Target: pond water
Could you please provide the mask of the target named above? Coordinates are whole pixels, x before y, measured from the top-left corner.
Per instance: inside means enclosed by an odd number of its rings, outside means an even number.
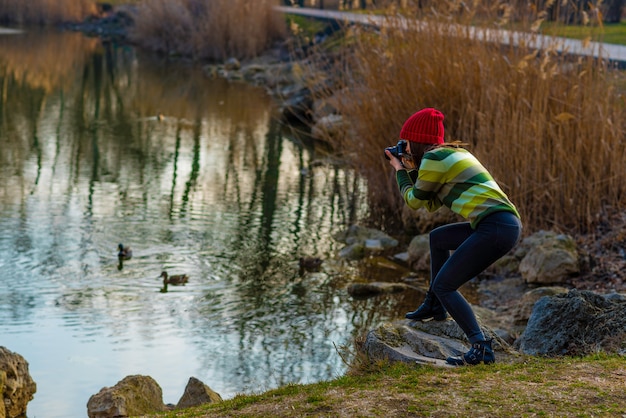
[[[342,245],[331,237],[367,213],[366,184],[351,170],[333,166],[330,154],[278,122],[275,104],[263,89],[206,78],[199,68],[140,55],[137,51],[73,33],[29,32],[0,36],[0,269],[0,345],[25,357],[38,389],[28,408],[28,418],[87,417],[87,400],[105,386],[112,386],[130,374],[153,376],[163,390],[164,402],[177,404],[190,377],[196,377],[227,399],[239,393],[256,393],[288,383],[306,383],[335,378],[347,370],[337,347],[351,346],[354,338],[381,321],[398,318],[420,298],[412,292],[360,300],[351,298],[344,288],[355,276],[375,273],[332,260]],[[320,272],[298,274],[299,256],[316,256],[326,260]],[[185,286],[169,286],[167,293],[161,292],[161,270],[191,277]],[[120,264],[117,257],[118,242],[133,248],[133,258]],[[385,272],[387,280],[398,273]]]

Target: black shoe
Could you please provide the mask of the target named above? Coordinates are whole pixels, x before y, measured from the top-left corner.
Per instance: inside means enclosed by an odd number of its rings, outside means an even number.
[[[446,362],[451,365],[459,366],[466,365],[476,365],[482,362],[485,364],[491,364],[495,362],[495,355],[491,345],[493,340],[489,340],[487,341],[481,341],[474,343],[469,351],[460,357],[450,357],[446,359]]]
[[[439,321],[445,320],[447,317],[447,313],[445,309],[439,300],[433,292],[429,290],[423,303],[416,311],[407,313],[405,316],[407,319],[416,320],[422,320],[433,319]]]

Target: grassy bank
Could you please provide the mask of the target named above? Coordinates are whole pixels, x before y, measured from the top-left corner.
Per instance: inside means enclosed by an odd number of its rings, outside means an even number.
[[[621,357],[594,356],[583,358],[542,359],[538,358],[522,358],[513,363],[498,363],[494,365],[445,369],[427,366],[415,367],[403,364],[377,366],[375,370],[355,373],[326,382],[306,385],[288,385],[256,395],[241,395],[221,403],[150,416],[183,418],[216,417],[414,417],[422,416],[449,417],[483,416],[497,417],[544,416],[571,417],[589,416],[604,417],[622,416],[626,411],[626,399],[623,395],[623,383],[626,376],[626,365]]]
[[[461,21],[453,15],[424,16],[430,24],[405,28],[400,20],[388,19],[385,30],[350,29],[346,39],[346,52],[333,71],[341,75],[338,85],[331,93],[341,91],[341,96],[320,95],[323,100],[331,101],[345,118],[346,134],[327,140],[334,141],[339,150],[353,150],[345,156],[367,177],[373,220],[387,227],[412,227],[426,231],[425,218],[418,212],[407,211],[403,200],[388,191],[396,189],[390,167],[382,155],[383,148],[395,144],[403,121],[418,109],[431,106],[441,109],[445,115],[447,140],[462,140],[490,170],[520,210],[528,232],[549,229],[578,233],[588,231],[606,219],[606,213],[626,206],[626,165],[622,164],[626,158],[624,88],[626,84],[624,73],[593,59],[566,56],[557,52],[555,43],[537,51],[523,46],[515,48],[468,39],[466,26],[450,26],[449,21]],[[529,32],[527,42],[534,36]]]
[[[622,22],[613,24],[593,25],[565,25],[554,22],[543,22],[541,26],[541,33],[553,36],[560,36],[568,38],[584,40],[590,40],[596,42],[602,42],[610,44],[626,45],[626,22]]]

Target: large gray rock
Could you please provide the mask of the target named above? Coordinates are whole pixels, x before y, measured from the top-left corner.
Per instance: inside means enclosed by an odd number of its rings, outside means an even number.
[[[588,291],[571,290],[567,293],[541,297],[535,304],[525,329],[519,340],[519,350],[523,353],[533,355],[557,356],[566,355],[584,355],[601,351],[612,353],[626,354],[626,298],[614,295],[601,295]]]
[[[134,375],[126,377],[114,386],[102,388],[99,393],[91,396],[87,404],[88,414],[88,418],[117,418],[133,416],[138,416],[167,410],[162,399],[162,389],[154,379],[148,376]]]
[[[567,293],[568,289],[558,286],[547,286],[530,290],[523,294],[521,298],[512,313],[512,320],[515,325],[526,325],[536,302],[544,296],[552,296]]]
[[[176,407],[178,409],[188,408],[208,403],[222,402],[222,397],[198,379],[194,377],[190,377],[190,378],[183,394]]]
[[[453,320],[449,319],[445,321],[427,321],[427,322],[403,320],[383,324],[369,332],[362,347],[364,353],[370,361],[398,361],[410,363],[445,365],[445,359],[451,356],[458,356],[468,351],[469,343],[463,332]],[[510,354],[514,353],[510,346],[488,327],[481,323],[481,327],[487,338],[494,339],[493,347],[496,352]]]
[[[32,400],[36,391],[36,384],[29,374],[28,363],[21,355],[12,352],[4,347],[0,346],[0,392],[2,395],[2,402],[0,405],[0,418],[12,418],[24,416],[26,415],[28,403]]]
[[[541,231],[525,239],[522,243],[521,248],[528,250],[519,264],[519,271],[524,279],[529,283],[538,283],[542,284],[561,283],[574,274],[578,274],[580,270],[578,253],[576,247],[575,241],[570,236],[549,231]]]
[[[550,231],[541,230],[527,237],[511,252],[495,262],[487,271],[490,274],[502,277],[521,276],[528,284],[559,284],[565,282],[571,276],[580,273],[580,259],[574,239],[570,236]]]

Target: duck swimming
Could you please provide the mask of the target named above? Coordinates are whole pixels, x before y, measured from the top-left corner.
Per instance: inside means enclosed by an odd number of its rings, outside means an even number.
[[[300,257],[299,262],[299,271],[301,275],[306,271],[319,271],[320,266],[323,262],[323,260],[317,257]]]
[[[162,277],[163,279],[164,286],[167,286],[167,284],[176,285],[183,285],[187,283],[189,278],[186,274],[168,276],[168,274],[166,271],[162,271],[161,275],[158,277]]]
[[[125,247],[121,242],[118,246],[119,251],[118,254],[118,258],[124,259],[127,260],[131,258],[132,256],[132,251],[129,247]]]

